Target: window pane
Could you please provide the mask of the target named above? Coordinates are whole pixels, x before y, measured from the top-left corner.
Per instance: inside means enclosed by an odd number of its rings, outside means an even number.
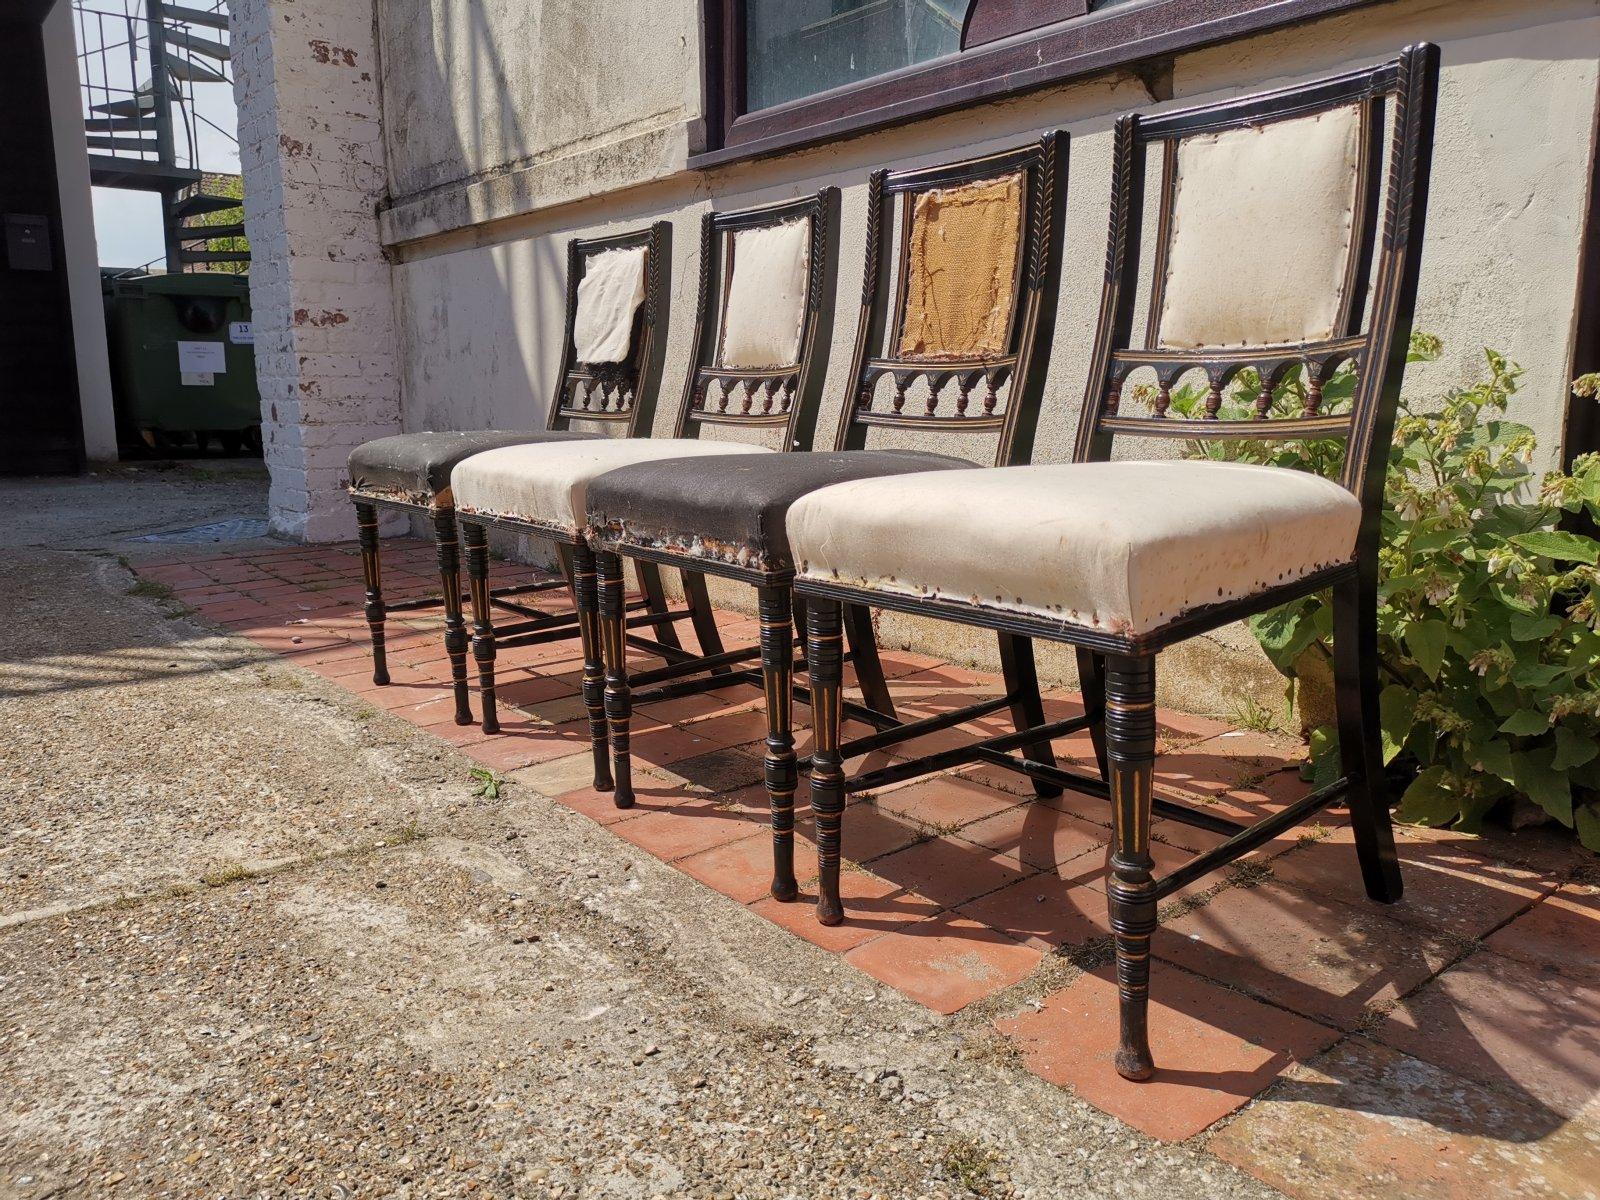
[[[747,111],[761,109],[958,51],[967,0],[746,0]]]

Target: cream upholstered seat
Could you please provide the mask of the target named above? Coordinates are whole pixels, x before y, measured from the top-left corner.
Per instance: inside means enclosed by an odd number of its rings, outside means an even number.
[[[623,466],[665,459],[737,454],[770,454],[775,452],[765,447],[707,440],[630,438],[512,446],[491,450],[466,459],[454,468],[451,481],[457,509],[464,514],[510,519],[578,537],[583,531],[588,484],[599,475]]]
[[[1361,517],[1360,501],[1338,484],[1306,473],[1246,464],[1190,461],[1080,463],[906,475],[836,484],[797,500],[787,517],[791,549],[802,577],[884,592],[936,597],[1135,636],[1160,628],[1189,611],[1260,592],[1352,558]]]

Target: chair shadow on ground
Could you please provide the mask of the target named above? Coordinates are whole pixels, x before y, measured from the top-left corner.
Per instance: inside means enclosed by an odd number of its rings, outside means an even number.
[[[1586,1100],[1584,1063],[1600,1062],[1600,997],[1575,1012],[1557,986],[1524,993],[1514,1030],[1490,1029],[1471,999],[1436,981],[1498,956],[1476,943],[1549,893],[1560,870],[1525,871],[1438,835],[1402,835],[1408,898],[1391,910],[1365,899],[1344,815],[1330,811],[1313,826],[1321,838],[1304,843],[1291,831],[1244,862],[1246,887],[1212,876],[1169,902],[1155,947],[1154,1001],[1162,1003],[1162,978],[1202,978],[1249,1000],[1236,1007],[1183,1013],[1247,1042],[1260,1035],[1252,1016],[1263,1002],[1312,1022],[1323,1032],[1313,1066],[1276,1082],[1274,1096],[1429,1121],[1442,1130],[1507,1140],[1532,1141],[1561,1127]],[[1039,801],[1024,777],[981,765],[851,798],[844,821],[846,924],[831,943],[802,923],[814,898],[815,862],[804,778],[797,796],[797,868],[803,895],[783,922],[835,948],[901,932],[936,915],[964,918],[944,925],[945,937],[1015,941],[1104,970],[1109,934],[1103,883],[1110,819],[1105,801],[1075,792]],[[732,682],[706,694],[637,706],[635,727],[638,805],[628,820],[670,811],[673,825],[699,823],[737,841],[750,902],[764,895],[767,846],[760,689]],[[337,675],[383,709],[416,711],[448,697],[448,672],[434,613],[399,615],[389,625],[395,684],[373,690],[366,675],[364,623],[346,595],[353,557],[330,558],[329,579],[306,576],[303,590],[275,595],[262,610],[231,621],[293,656],[278,627],[304,619],[306,629],[341,640]],[[1161,729],[1159,787],[1241,822],[1255,821],[1304,794],[1293,756],[1246,734],[1214,734],[1201,722],[1175,718]],[[506,733],[492,743],[549,746],[554,736],[567,757],[587,749],[576,642],[505,654],[501,679]],[[1481,1086],[1520,1115],[1512,1125],[1493,1125],[1472,1105],[1419,1107],[1403,1094],[1328,1074],[1344,1060],[1320,1047],[1363,1045],[1368,1038]],[[891,688],[905,718],[929,716],[995,693],[996,680],[909,654],[893,665]],[[1293,1062],[1291,1053],[1276,1052],[1266,1069],[1244,1072],[1167,1069],[1156,1079],[1251,1097]],[[1221,836],[1160,819],[1152,827],[1158,875],[1217,842]],[[908,758],[1010,730],[1004,711],[894,749]],[[416,547],[392,556],[394,599],[430,591],[429,554]],[[1093,773],[1093,747],[1083,734],[1056,742],[1058,758]],[[1309,969],[1261,931],[1274,923],[1309,944]],[[732,617],[723,627],[730,646],[754,639],[749,619]],[[1048,720],[1081,712],[1074,696],[1048,697]],[[796,704],[797,753],[809,751],[809,711]],[[889,764],[892,755],[880,751],[846,765],[853,774]],[[607,822],[618,820],[597,796],[588,811]],[[695,833],[672,833],[671,841],[698,846]],[[1551,1099],[1549,1075],[1565,1087]]]
[[[1484,951],[1475,941],[1540,900],[1559,881],[1496,862],[1457,842],[1402,834],[1403,869],[1420,899],[1395,911],[1365,899],[1344,812],[1325,813],[1306,841],[1292,831],[1245,860],[1242,876],[1211,876],[1169,901],[1156,945],[1155,999],[1159,1002],[1163,972],[1189,972],[1316,1023],[1328,1033],[1315,1061],[1324,1073],[1337,1059],[1320,1051],[1354,1037],[1404,1052],[1408,1039],[1385,1035],[1422,1003],[1418,1039],[1450,1050],[1419,1055],[1425,1063],[1484,1087],[1522,1115],[1512,1126],[1471,1105],[1417,1107],[1399,1090],[1387,1092],[1335,1077],[1323,1082],[1306,1073],[1277,1081],[1274,1096],[1424,1121],[1448,1132],[1508,1141],[1534,1141],[1566,1125],[1575,1107],[1553,1105],[1527,1080],[1600,1060],[1600,1006],[1590,1027],[1575,1027],[1572,1014],[1529,997],[1515,1035],[1516,1058],[1480,1044],[1481,1019],[1461,1009],[1435,979]],[[903,931],[910,922],[947,912],[970,920],[975,940],[998,934],[1093,966],[1109,957],[1109,931],[1103,887],[1110,819],[1104,801],[1078,793],[1036,801],[1023,778],[1012,776],[1004,813],[981,808],[968,821],[920,820],[915,783],[850,803],[843,822],[847,925],[872,936]],[[1257,754],[1235,759],[1197,751],[1179,730],[1167,730],[1169,758],[1162,771],[1163,784],[1246,823],[1268,815],[1305,792],[1292,758]],[[1280,970],[1235,944],[1229,928],[1240,897],[1252,894],[1317,958],[1305,972]],[[743,788],[742,814],[761,822],[759,742],[673,763],[666,769],[717,794]],[[1263,1090],[1263,1073],[1168,1069],[1156,1078],[1249,1098]],[[1221,838],[1164,820],[1156,826],[1158,875]],[[1260,1035],[1249,1008],[1189,1014],[1247,1042]],[[972,701],[974,688],[913,698],[903,707],[916,716]],[[924,738],[906,754],[929,752],[971,736],[970,728]],[[964,788],[998,781],[999,772],[980,769],[957,777]],[[805,842],[811,829],[802,782],[796,837]],[[1294,1055],[1279,1050],[1265,1075],[1269,1080],[1294,1064]],[[802,873],[800,905],[815,901],[814,878]],[[990,735],[1005,730],[1003,714],[974,725]],[[1183,938],[1168,927],[1184,918],[1201,930]],[[1287,883],[1278,879],[1274,864],[1298,866]],[[879,753],[851,770],[871,769],[890,760]],[[850,886],[852,869],[881,884]],[[669,786],[660,793],[663,808],[683,795]],[[1073,702],[1054,701],[1053,708],[1066,716]],[[801,705],[799,750],[807,749]],[[1092,771],[1092,759],[1070,764]],[[1185,952],[1198,941],[1205,954]]]

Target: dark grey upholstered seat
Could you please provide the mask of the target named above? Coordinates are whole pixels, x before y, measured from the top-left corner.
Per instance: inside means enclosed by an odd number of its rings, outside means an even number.
[[[364,444],[353,451],[347,461],[351,487],[355,492],[429,507],[446,506],[451,504],[450,485],[452,469],[464,459],[485,451],[514,445],[595,438],[596,434],[573,431],[535,430],[513,431],[485,430],[452,432],[425,432],[384,437]]]
[[[587,520],[600,548],[631,545],[679,552],[690,558],[712,560],[763,571],[785,571],[793,568],[785,525],[788,510],[801,496],[839,482],[941,470],[978,469],[972,462],[953,457],[917,451],[865,450],[751,455],[735,455],[653,461],[606,472],[591,483],[587,495]]]

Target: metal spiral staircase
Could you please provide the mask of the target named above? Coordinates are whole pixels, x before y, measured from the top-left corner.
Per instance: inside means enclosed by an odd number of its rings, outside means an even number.
[[[205,172],[200,161],[200,137],[207,128],[236,145],[236,132],[208,119],[195,103],[198,88],[218,87],[232,90],[228,16],[224,0],[195,0],[182,4],[158,0],[73,0],[91,177],[94,186],[152,191],[161,195],[167,270],[247,270],[250,257],[244,238],[242,200],[236,177]]]

